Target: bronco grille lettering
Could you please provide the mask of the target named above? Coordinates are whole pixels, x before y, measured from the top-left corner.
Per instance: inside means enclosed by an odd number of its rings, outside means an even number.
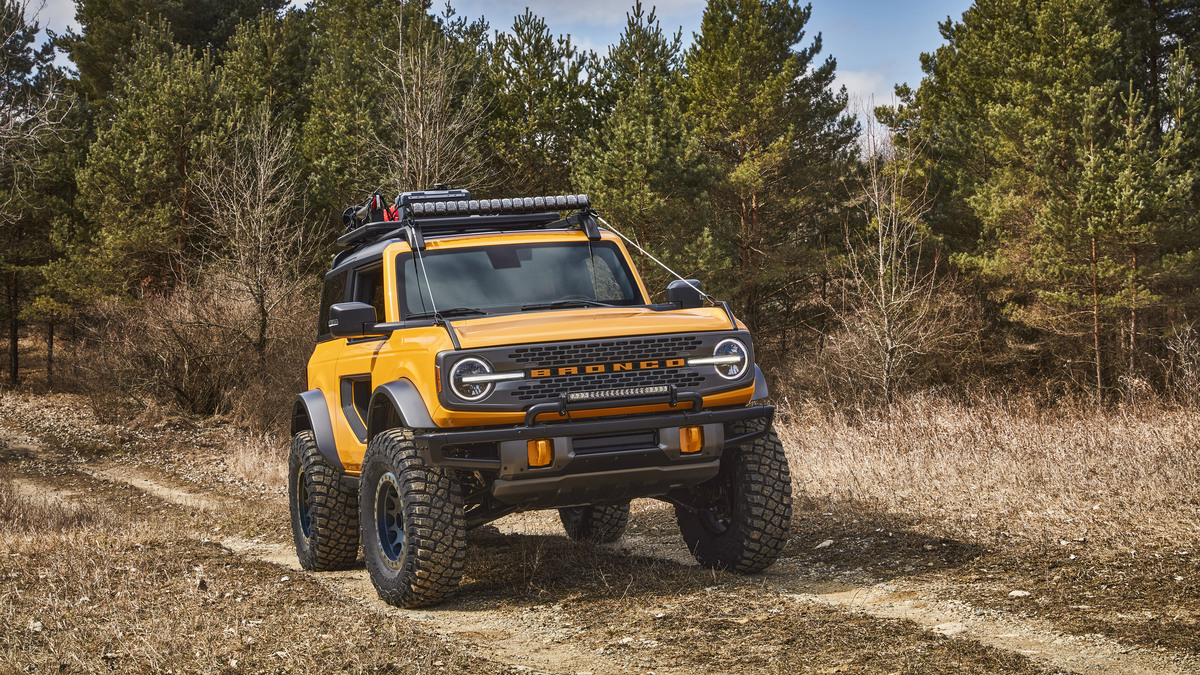
[[[577,375],[581,372],[588,374],[597,374],[641,370],[669,369],[685,367],[686,359],[675,358],[602,364],[593,364],[581,366],[570,366],[532,369],[527,371],[530,378],[540,378],[560,376]]]

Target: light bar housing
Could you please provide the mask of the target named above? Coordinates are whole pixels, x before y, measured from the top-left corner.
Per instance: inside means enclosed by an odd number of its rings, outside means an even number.
[[[669,394],[671,388],[667,385],[653,385],[601,390],[567,392],[567,402],[571,403],[648,396]]]
[[[435,197],[426,200],[404,200],[405,204],[398,204],[401,209],[405,209],[415,217],[422,218],[515,213],[528,213],[582,209],[590,208],[590,201],[586,194],[478,200],[457,198]]]

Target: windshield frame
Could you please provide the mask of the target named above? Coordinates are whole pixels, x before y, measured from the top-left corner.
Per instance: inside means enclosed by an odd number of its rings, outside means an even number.
[[[582,247],[590,245],[599,253],[599,249],[609,250],[628,280],[632,297],[622,303],[602,304],[604,300],[594,300],[590,306],[568,304],[562,307],[547,307],[527,310],[522,307],[531,304],[542,304],[534,299],[527,299],[512,305],[485,307],[470,307],[480,310],[480,314],[458,315],[459,320],[499,315],[581,308],[602,309],[608,307],[622,308],[647,306],[648,300],[642,281],[631,264],[625,251],[618,241],[607,238],[597,241],[580,240],[576,238],[555,240],[511,241],[491,243],[473,243],[469,245],[431,248],[420,251],[421,258],[426,259],[436,256],[518,246],[541,247]],[[404,249],[396,254],[393,264],[396,303],[401,321],[411,316],[428,312],[429,308],[409,308],[405,283],[405,265],[416,257],[412,250]],[[433,297],[440,311],[453,309],[464,303],[439,301],[435,287]],[[429,299],[424,274],[416,263],[417,281],[423,297]]]

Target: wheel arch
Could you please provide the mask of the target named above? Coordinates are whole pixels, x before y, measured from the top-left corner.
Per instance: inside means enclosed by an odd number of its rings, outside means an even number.
[[[769,390],[763,373],[757,364],[754,365],[754,390],[750,401],[757,401],[765,399],[769,397]]]
[[[306,430],[312,431],[319,451],[329,464],[339,471],[344,471],[345,467],[338,455],[330,415],[324,393],[319,389],[313,389],[298,394],[294,402],[291,420],[291,436]]]
[[[375,389],[368,408],[367,425],[368,439],[372,439],[378,433],[384,430],[397,427],[418,428],[436,428],[418,388],[409,379],[398,379],[380,385]]]

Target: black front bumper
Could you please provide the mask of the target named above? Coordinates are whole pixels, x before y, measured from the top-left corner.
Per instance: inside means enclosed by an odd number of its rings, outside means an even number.
[[[664,494],[673,489],[690,487],[714,477],[718,470],[723,449],[743,444],[767,432],[775,409],[769,405],[701,411],[697,400],[689,411],[538,424],[536,414],[529,414],[526,424],[511,427],[416,433],[415,440],[429,464],[448,468],[488,472],[492,475],[491,492],[496,501],[525,508],[544,508],[623,500]],[[555,458],[550,466],[539,468],[529,467],[527,444],[529,440],[552,439]],[[705,433],[701,451],[685,455],[680,448],[680,427],[701,426]]]

